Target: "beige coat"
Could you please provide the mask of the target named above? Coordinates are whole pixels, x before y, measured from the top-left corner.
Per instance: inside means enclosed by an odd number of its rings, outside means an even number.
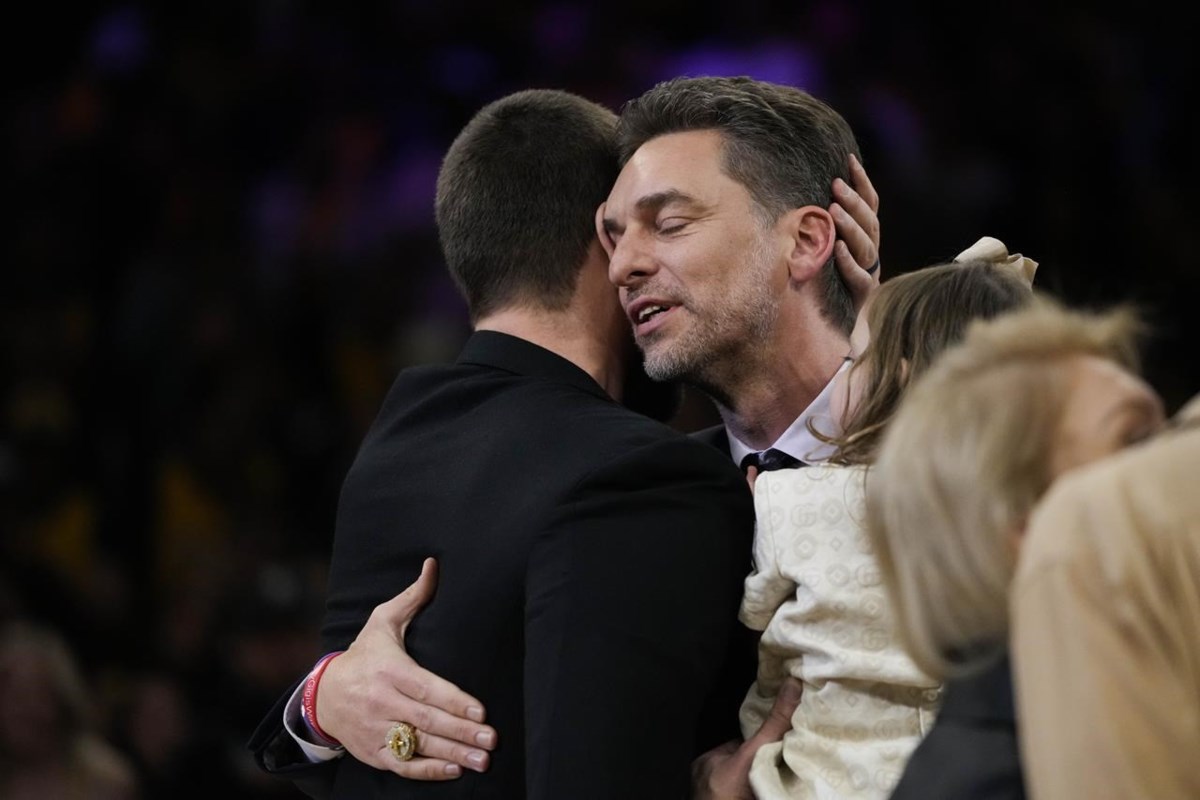
[[[1194,401],[1181,416],[1192,421],[1147,443],[1060,478],[1030,519],[1012,592],[1012,650],[1022,754],[1030,794],[1034,800],[1200,799],[1200,423],[1200,406]]]

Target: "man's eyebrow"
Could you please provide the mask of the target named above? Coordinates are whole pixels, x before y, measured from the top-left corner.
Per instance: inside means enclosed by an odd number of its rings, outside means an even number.
[[[668,205],[677,203],[695,206],[701,206],[700,202],[694,197],[676,189],[669,189],[640,197],[634,204],[637,210],[643,212],[656,212]],[[610,234],[623,232],[624,226],[617,223],[615,219],[606,216],[602,221],[602,226],[605,232]]]
[[[643,196],[636,201],[635,207],[640,210],[649,210],[656,211],[665,206],[675,203],[698,205],[698,201],[694,197],[676,189],[670,189]]]

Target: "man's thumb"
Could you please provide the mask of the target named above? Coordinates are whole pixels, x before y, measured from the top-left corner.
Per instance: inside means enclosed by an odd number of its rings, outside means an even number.
[[[794,677],[789,677],[782,685],[769,713],[759,730],[751,739],[756,748],[766,743],[780,740],[792,727],[792,716],[800,701],[802,694],[802,683]]]
[[[375,613],[392,630],[401,636],[418,611],[432,599],[437,583],[437,561],[428,557],[423,563],[422,572],[416,581],[395,597],[377,607]]]

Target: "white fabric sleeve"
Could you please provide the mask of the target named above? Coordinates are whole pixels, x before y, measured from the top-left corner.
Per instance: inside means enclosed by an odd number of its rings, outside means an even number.
[[[795,593],[795,583],[780,572],[778,555],[775,547],[774,527],[783,521],[782,509],[772,507],[770,498],[772,481],[777,477],[765,472],[756,479],[754,489],[756,518],[753,551],[753,569],[746,579],[739,618],[746,626],[754,630],[764,631],[782,603]]]
[[[344,755],[346,751],[341,748],[337,749],[323,746],[306,740],[299,732],[307,730],[301,718],[301,700],[305,682],[301,682],[285,706],[283,718],[284,727],[288,733],[296,742],[309,761],[315,763],[329,761]]]

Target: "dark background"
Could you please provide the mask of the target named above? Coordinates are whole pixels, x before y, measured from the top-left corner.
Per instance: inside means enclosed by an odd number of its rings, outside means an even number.
[[[1172,411],[1200,388],[1200,364],[1193,351],[1200,283],[1195,266],[1195,29],[1145,3],[1116,12],[1059,10],[1021,1],[949,13],[846,0],[811,3],[564,2],[479,4],[460,1],[320,4],[261,0],[241,3],[92,4],[91,11],[26,11],[7,20],[10,55],[19,50],[6,117],[9,218],[0,346],[0,619],[32,617],[63,633],[87,676],[103,731],[140,769],[147,796],[293,797],[290,785],[258,777],[241,745],[268,704],[314,660],[325,563],[341,479],[395,371],[408,364],[451,359],[468,331],[464,311],[442,267],[432,224],[432,193],[441,155],[459,129],[482,104],[518,88],[549,87],[573,90],[615,108],[659,80],[682,74],[745,74],[804,87],[842,111],[856,131],[879,194],[885,276],[944,260],[987,233],[1040,262],[1037,284],[1077,306],[1138,302],[1154,325],[1144,367]],[[692,396],[681,429],[705,420],[709,407]]]

